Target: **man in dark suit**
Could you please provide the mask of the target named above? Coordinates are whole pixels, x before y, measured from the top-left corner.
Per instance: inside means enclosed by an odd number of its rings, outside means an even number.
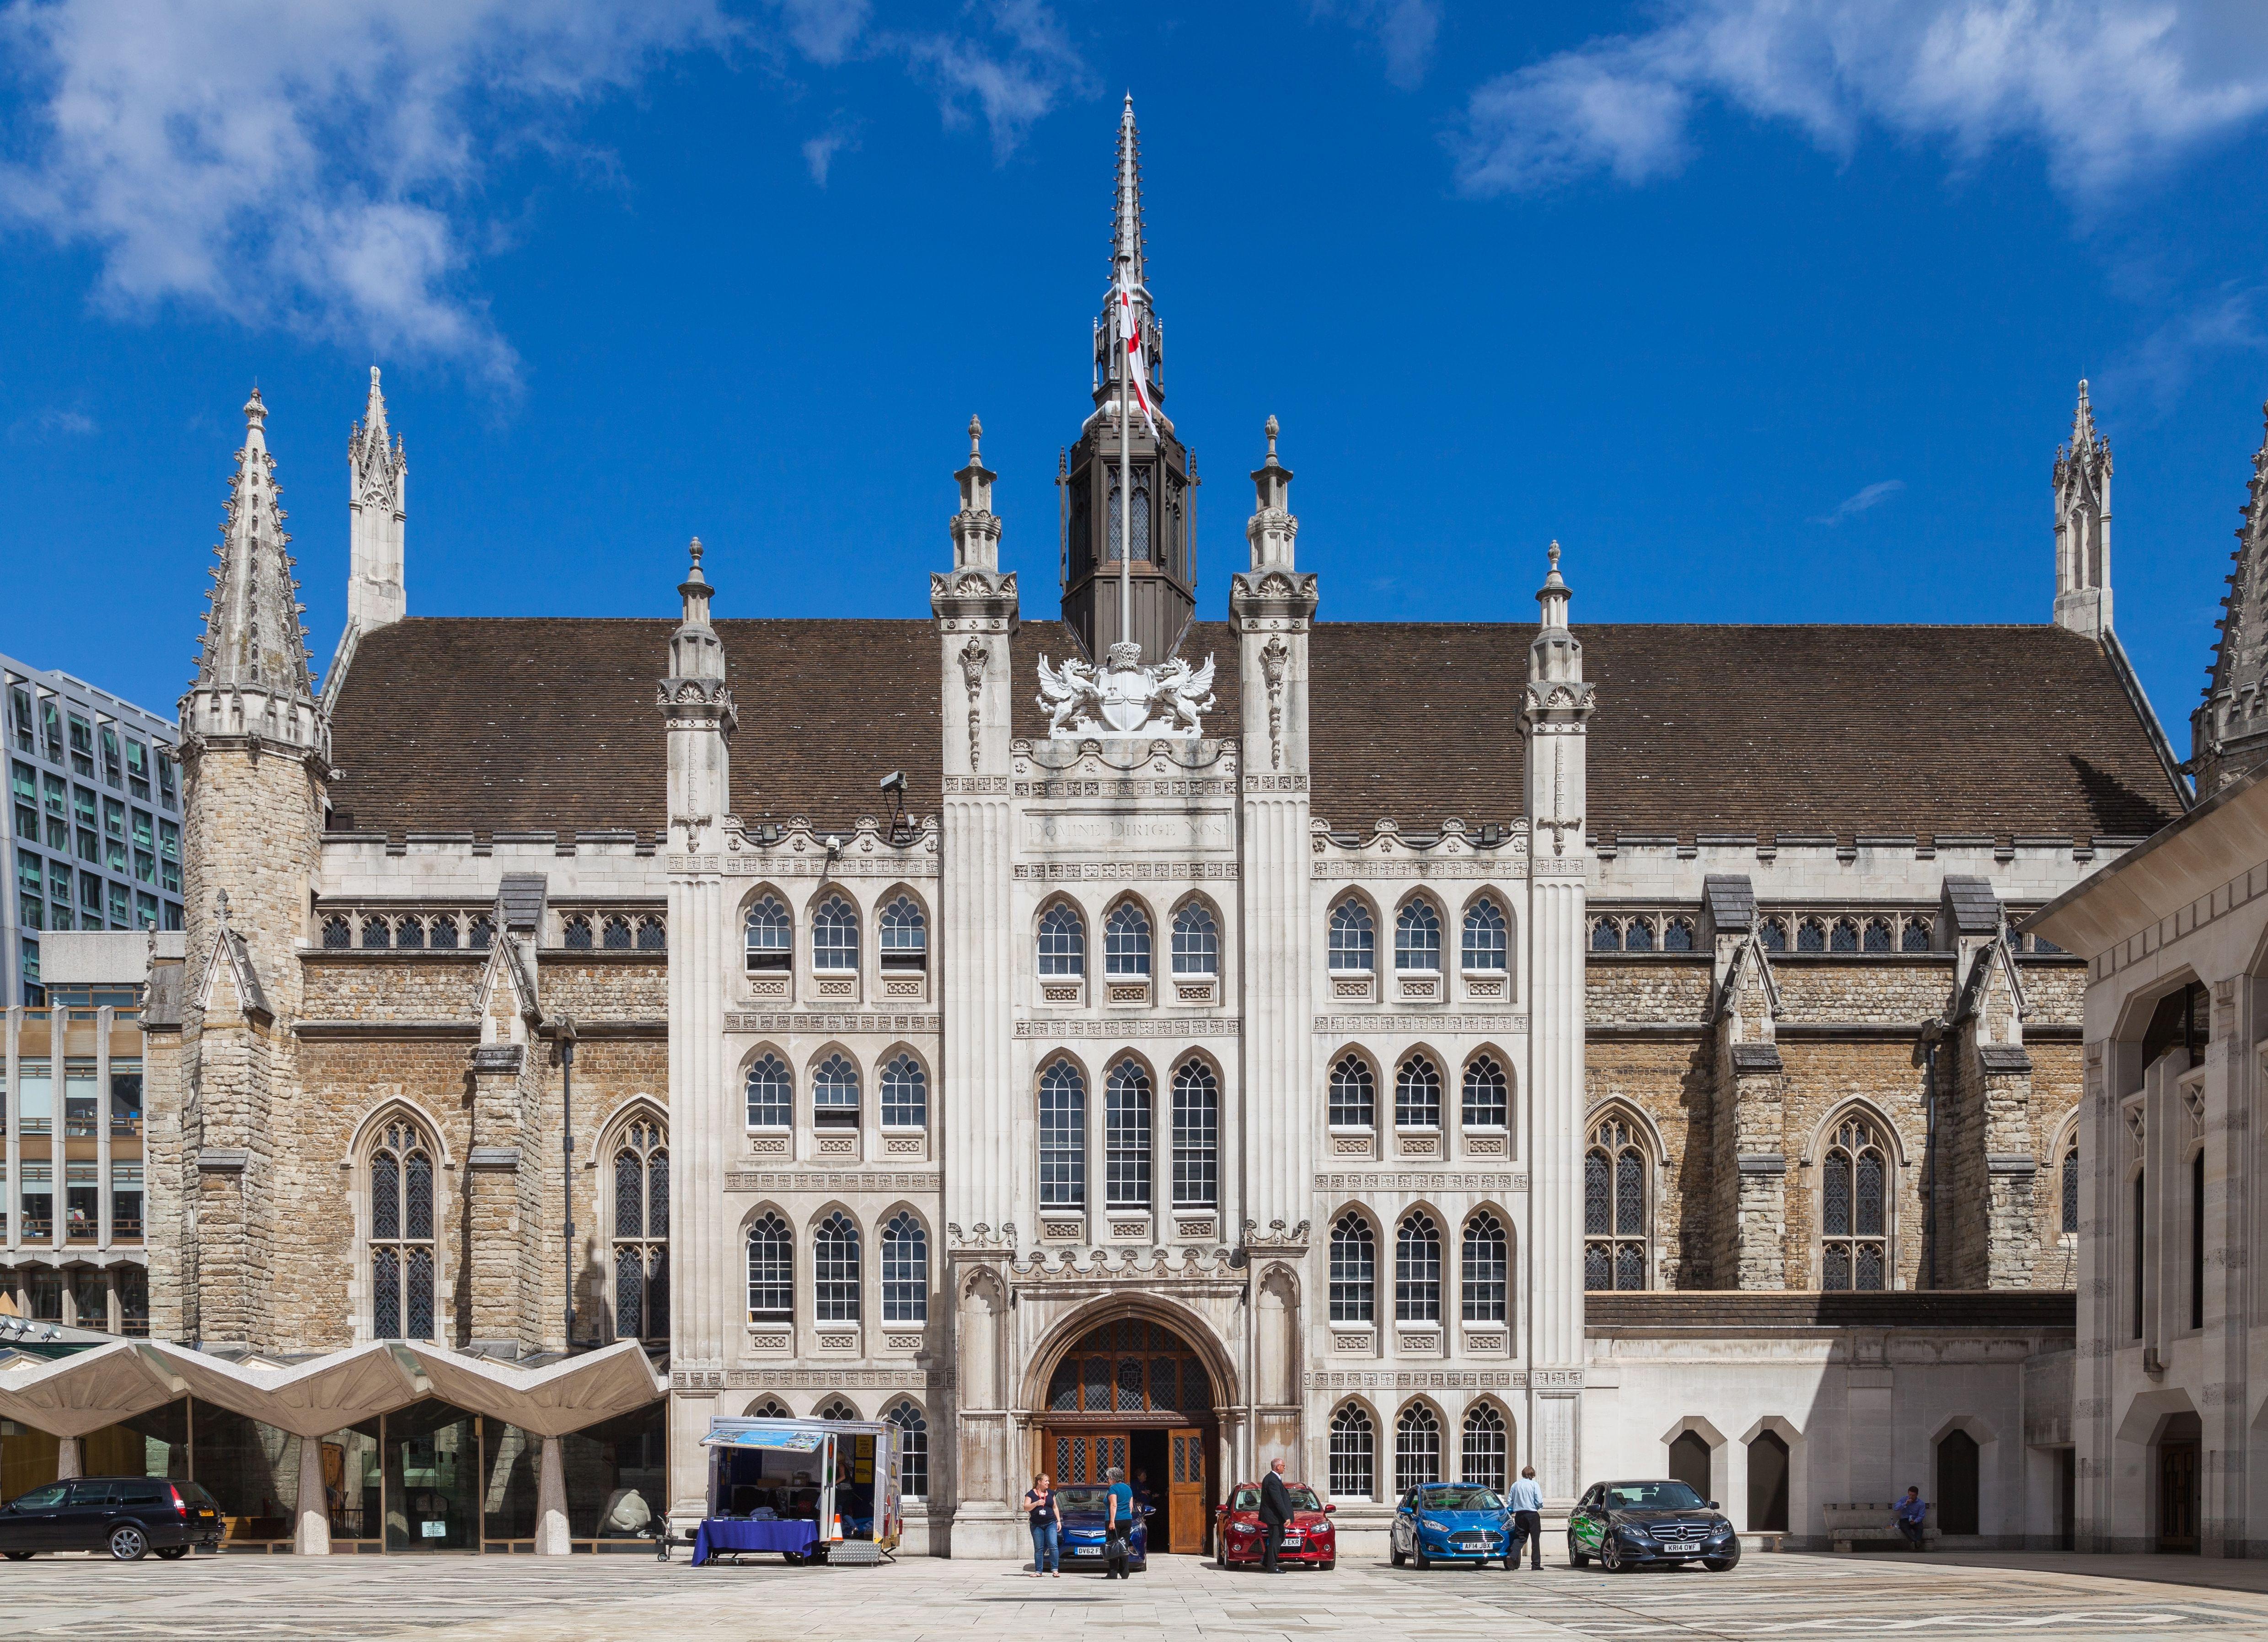
[[[1262,1571],[1270,1574],[1279,1572],[1278,1558],[1285,1528],[1293,1516],[1293,1504],[1283,1476],[1284,1462],[1280,1458],[1274,1461],[1262,1484],[1259,1513],[1265,1535]]]

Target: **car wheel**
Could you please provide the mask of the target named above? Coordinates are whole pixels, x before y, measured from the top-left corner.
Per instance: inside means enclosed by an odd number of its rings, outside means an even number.
[[[1589,1558],[1580,1550],[1578,1541],[1571,1529],[1568,1539],[1568,1555],[1570,1565],[1576,1568],[1581,1568],[1587,1565]]]
[[[18,1562],[29,1560],[35,1553],[28,1550],[11,1550],[4,1553],[8,1560]]]
[[[1398,1548],[1393,1548],[1390,1551],[1390,1558],[1392,1565],[1398,1568],[1404,1565],[1406,1560],[1405,1554]]]
[[[150,1549],[145,1532],[139,1527],[131,1523],[119,1525],[111,1531],[107,1540],[108,1552],[114,1559],[122,1561],[140,1560]]]
[[[1617,1541],[1610,1534],[1602,1540],[1601,1547],[1601,1564],[1608,1572],[1618,1573],[1627,1572],[1630,1565]]]
[[[1432,1565],[1421,1538],[1413,1536],[1412,1546],[1412,1554],[1416,1567],[1420,1570],[1429,1570]]]
[[[1712,1572],[1729,1572],[1738,1565],[1739,1557],[1735,1556],[1729,1557],[1711,1557],[1703,1559],[1705,1567]]]
[[[180,1559],[188,1555],[190,1548],[187,1546],[173,1547],[158,1549],[156,1552],[159,1558],[169,1561]]]
[[[1321,1571],[1329,1572],[1334,1570],[1336,1566],[1336,1559],[1334,1556],[1333,1557],[1322,1561],[1318,1565]]]

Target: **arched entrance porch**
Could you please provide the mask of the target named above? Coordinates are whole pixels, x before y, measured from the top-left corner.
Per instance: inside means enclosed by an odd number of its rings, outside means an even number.
[[[1151,1522],[1152,1549],[1197,1555],[1206,1550],[1219,1487],[1213,1457],[1220,1453],[1219,1413],[1224,1379],[1183,1328],[1141,1310],[1115,1307],[1110,1314],[1083,1319],[1064,1331],[1064,1343],[1049,1366],[1029,1419],[1035,1436],[1032,1469],[1052,1473],[1060,1486],[1100,1484],[1112,1467],[1123,1469],[1139,1491],[1146,1487],[1156,1513]]]

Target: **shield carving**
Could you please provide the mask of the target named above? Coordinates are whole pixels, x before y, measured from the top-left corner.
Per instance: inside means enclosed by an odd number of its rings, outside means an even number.
[[[1140,661],[1141,652],[1138,644],[1121,643],[1110,646],[1098,680],[1099,715],[1108,731],[1126,735],[1141,730],[1150,718],[1151,679]]]

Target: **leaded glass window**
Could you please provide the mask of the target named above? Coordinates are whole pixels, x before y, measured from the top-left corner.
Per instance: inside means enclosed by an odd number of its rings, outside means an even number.
[[[1173,1203],[1176,1208],[1212,1208],[1218,1204],[1219,1090],[1211,1067],[1202,1060],[1185,1061],[1174,1073],[1172,1123],[1173,1131]]]
[[[1638,1290],[1649,1286],[1650,1221],[1647,1199],[1647,1158],[1631,1125],[1623,1117],[1609,1116],[1594,1127],[1584,1160],[1585,1285],[1593,1290]]]
[[[450,915],[439,915],[431,919],[430,925],[430,946],[436,950],[453,950],[459,947],[459,925],[456,917]]]
[[[1787,950],[1787,935],[1786,923],[1777,917],[1758,920],[1756,926],[1756,939],[1761,947],[1767,952],[1784,952]]]
[[[924,1415],[911,1401],[902,1401],[888,1410],[884,1417],[897,1427],[902,1498],[914,1501],[927,1498],[929,1474],[929,1432]]]
[[[1926,917],[1909,917],[1904,920],[1901,940],[1901,950],[1911,953],[1926,953],[1931,949],[1933,931],[1931,920]]]
[[[397,949],[419,950],[425,946],[425,925],[423,920],[416,917],[405,917],[399,921],[396,931],[395,944]]]
[[[826,1057],[813,1072],[814,1124],[818,1127],[856,1128],[859,1120],[859,1075],[856,1065],[845,1056],[838,1053]]]
[[[1067,1061],[1052,1062],[1041,1077],[1038,1104],[1041,1204],[1049,1207],[1084,1207],[1086,1201],[1085,1081],[1077,1068]]]
[[[814,914],[812,964],[815,972],[855,972],[858,967],[859,949],[858,915],[850,902],[841,895],[830,895]]]
[[[926,1072],[911,1054],[902,1053],[885,1064],[880,1079],[880,1120],[884,1128],[920,1129],[926,1125]]]
[[[2080,1163],[2078,1145],[2075,1138],[2066,1149],[2060,1166],[2061,1202],[2059,1231],[2065,1235],[2076,1236],[2079,1230],[2080,1211]]]
[[[792,953],[792,923],[786,909],[779,900],[767,894],[750,907],[744,920],[745,967],[749,973],[789,969]]]
[[[1621,925],[1617,920],[1610,917],[1600,917],[1592,919],[1590,928],[1590,949],[1595,952],[1618,951],[1622,949]]]
[[[1893,929],[1889,920],[1882,917],[1873,917],[1867,920],[1863,926],[1860,943],[1862,951],[1871,954],[1888,954],[1894,950]]]
[[[1815,917],[1806,917],[1799,920],[1796,928],[1796,951],[1800,953],[1815,953],[1827,951],[1827,928],[1824,921]]]
[[[773,1129],[791,1127],[792,1121],[792,1077],[782,1058],[769,1052],[758,1057],[748,1068],[746,1082],[747,1126],[752,1129]]]
[[[351,931],[349,920],[345,917],[333,916],[325,917],[322,925],[322,946],[328,950],[347,949],[352,946]]]
[[[1375,1125],[1375,1079],[1370,1065],[1360,1055],[1349,1053],[1334,1064],[1329,1074],[1329,1121],[1331,1126],[1369,1129]]]
[[[563,923],[563,946],[570,950],[591,950],[594,946],[593,921],[589,917],[578,914],[569,917]]]
[[[1488,1054],[1476,1055],[1466,1068],[1463,1089],[1462,1122],[1467,1128],[1501,1128],[1508,1125],[1508,1078],[1503,1066]]]
[[[1369,1499],[1374,1493],[1374,1427],[1367,1412],[1359,1404],[1348,1403],[1337,1410],[1331,1418],[1329,1432],[1329,1492],[1336,1498]]]
[[[1437,1322],[1440,1320],[1441,1279],[1441,1241],[1439,1227],[1429,1214],[1418,1211],[1404,1217],[1396,1231],[1395,1314],[1397,1322]]]
[[[1820,1174],[1821,1287],[1831,1290],[1881,1290],[1889,1286],[1890,1263],[1888,1222],[1889,1148],[1881,1130],[1870,1118],[1853,1115],[1837,1122],[1822,1158]]]
[[[665,917],[650,915],[638,919],[635,943],[638,951],[659,952],[666,950],[666,921]]]
[[[1856,953],[1861,949],[1861,934],[1858,920],[1849,917],[1837,917],[1830,927],[1829,950],[1840,954]]]
[[[1075,909],[1067,902],[1058,901],[1049,907],[1040,920],[1038,938],[1039,974],[1043,977],[1077,977],[1084,976],[1084,923]]]
[[[1403,1063],[1396,1074],[1395,1121],[1398,1129],[1439,1129],[1440,1123],[1440,1075],[1433,1062],[1425,1055],[1414,1055]]]
[[[1441,1435],[1438,1418],[1428,1405],[1415,1403],[1403,1411],[1396,1424],[1396,1492],[1400,1495],[1423,1484],[1440,1481]]]
[[[1507,1427],[1501,1413],[1491,1404],[1483,1403],[1468,1410],[1462,1426],[1462,1481],[1500,1492],[1506,1488],[1508,1459]]]
[[[1209,908],[1199,901],[1185,903],[1175,914],[1173,934],[1173,974],[1179,976],[1211,977],[1219,972],[1219,939],[1216,923]]]
[[[1461,1288],[1462,1318],[1469,1322],[1504,1322],[1508,1317],[1508,1237],[1503,1223],[1492,1213],[1483,1211],[1472,1215],[1464,1226]]]
[[[1655,949],[1653,920],[1645,917],[1638,917],[1629,920],[1625,927],[1624,949],[1632,952],[1650,952]]]
[[[1376,1267],[1375,1235],[1368,1221],[1358,1213],[1350,1212],[1340,1219],[1331,1230],[1329,1319],[1336,1322],[1370,1322],[1373,1321]]]
[[[385,917],[374,916],[364,916],[363,922],[361,945],[364,949],[384,949],[391,945],[391,932],[388,922]]]
[[[385,1125],[371,1160],[372,1333],[374,1339],[435,1339],[435,1174],[431,1149],[415,1124],[398,1119]]]
[[[747,1248],[748,1314],[751,1322],[787,1322],[792,1318],[792,1236],[786,1224],[777,1212],[767,1212],[749,1226]]]
[[[468,944],[471,950],[486,951],[491,947],[494,939],[494,923],[490,914],[476,914],[470,922]]]
[[[1105,931],[1106,976],[1117,978],[1147,978],[1151,968],[1151,928],[1145,914],[1138,903],[1123,900],[1108,916]]]
[[[616,1337],[659,1342],[669,1336],[669,1179],[667,1153],[660,1127],[642,1118],[626,1127],[615,1150],[613,1255],[615,1265]]]
[[[1151,1198],[1152,1086],[1148,1074],[1138,1061],[1127,1057],[1112,1067],[1107,1079],[1105,1122],[1106,1206],[1112,1208],[1147,1208]]]
[[[925,1322],[928,1289],[928,1263],[925,1230],[909,1211],[901,1211],[885,1225],[881,1236],[882,1321],[886,1323],[917,1323]]]
[[[1329,968],[1332,972],[1369,973],[1374,966],[1374,930],[1369,909],[1359,898],[1351,896],[1340,902],[1331,911],[1329,935]]]
[[[821,1221],[814,1232],[813,1243],[814,1320],[821,1323],[857,1322],[860,1316],[859,1233],[847,1215],[838,1210]]]
[[[604,918],[601,932],[601,947],[613,952],[634,950],[632,920],[626,916],[615,915]]]
[[[1397,916],[1395,932],[1395,966],[1398,971],[1437,972],[1440,966],[1440,921],[1439,912],[1431,902],[1420,896],[1406,904]]]
[[[900,895],[884,907],[880,917],[880,964],[885,971],[920,971],[926,967],[926,922],[921,908],[908,895]]]
[[[1680,916],[1665,918],[1662,929],[1661,949],[1668,952],[1690,952],[1695,949],[1695,927],[1692,918]]]
[[[1499,972],[1506,968],[1507,933],[1506,916],[1494,900],[1484,897],[1469,907],[1463,921],[1462,964],[1466,970]]]

